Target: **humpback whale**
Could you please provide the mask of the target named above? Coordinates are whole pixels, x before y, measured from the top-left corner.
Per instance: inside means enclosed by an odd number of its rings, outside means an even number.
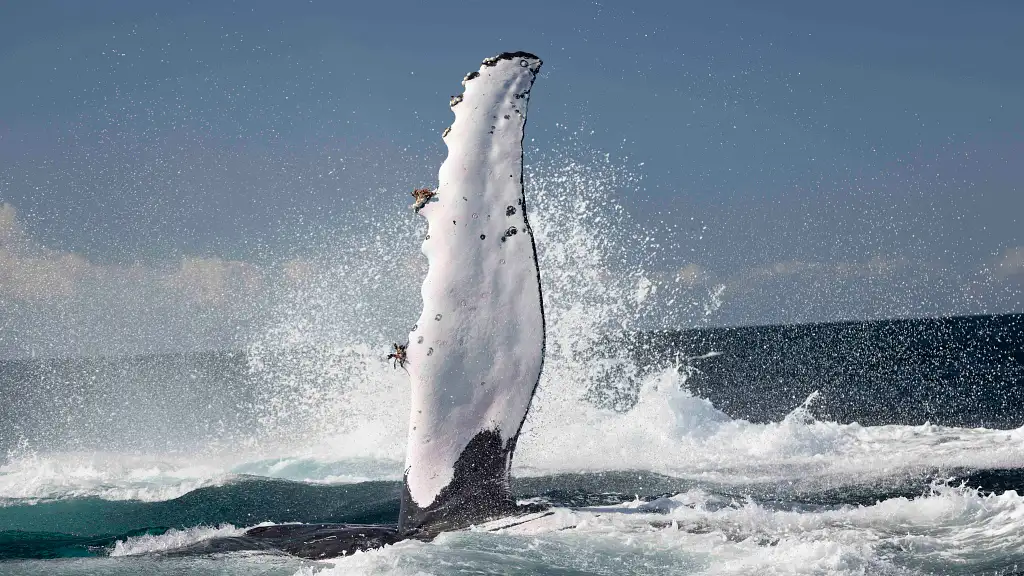
[[[391,357],[409,372],[412,400],[400,515],[395,526],[296,524],[255,527],[241,536],[209,540],[173,553],[205,553],[252,549],[281,552],[313,559],[327,558],[412,538],[428,539],[445,530],[453,530],[537,509],[517,506],[509,488],[509,473],[516,443],[541,374],[545,342],[544,317],[536,250],[523,187],[523,142],[530,92],[542,61],[527,52],[507,52],[484,60],[478,70],[464,76],[464,93],[449,101],[456,119],[443,135],[449,154],[440,169],[437,190],[416,190],[414,209],[428,221],[421,249],[428,260],[428,271],[422,285],[423,310],[405,345],[395,344]]]

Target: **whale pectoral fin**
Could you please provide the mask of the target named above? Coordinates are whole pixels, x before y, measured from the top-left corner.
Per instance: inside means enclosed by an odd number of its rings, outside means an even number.
[[[534,55],[516,51],[484,60],[478,71],[465,76],[465,93],[450,100],[456,119],[444,137],[449,153],[439,172],[439,187],[418,213],[427,219],[429,232],[421,247],[430,265],[422,287],[423,311],[410,337],[408,352],[412,406],[400,524],[401,530],[435,531],[460,528],[517,511],[507,481],[515,444],[540,377],[544,348],[544,321],[539,271],[533,235],[527,217],[523,181],[523,142],[529,93],[542,62]]]
[[[407,480],[403,488],[403,505],[401,521],[403,528],[419,527],[431,533],[460,528],[517,512],[517,507],[508,483],[508,464],[512,455],[497,431],[484,431],[477,434],[461,453],[454,467],[453,479],[441,491],[430,506],[420,508],[409,493]]]

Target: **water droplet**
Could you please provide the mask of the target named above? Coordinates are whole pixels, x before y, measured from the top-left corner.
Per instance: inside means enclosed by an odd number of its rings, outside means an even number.
[[[435,315],[435,319],[436,321],[440,321],[442,318],[442,314],[439,313]]]
[[[419,336],[417,339],[417,344],[421,344],[423,342],[424,338],[423,336]]]
[[[433,352],[433,348],[431,347],[429,347],[427,352],[427,356],[431,356]]]
[[[505,259],[500,259],[499,262],[501,264],[505,264]]]
[[[412,326],[412,331],[416,331],[418,328],[418,324],[414,324],[413,328]]]
[[[483,386],[485,385],[485,382],[481,382],[480,385]]]
[[[472,216],[473,219],[478,219],[478,215],[477,213],[473,213]]]
[[[480,237],[481,240],[484,240],[486,236],[483,234],[481,234]]]
[[[511,216],[515,214],[517,209],[513,206],[509,205],[506,209],[506,216]]]
[[[527,60],[521,60],[520,62],[520,66],[523,67],[528,67],[529,65],[529,64]]]
[[[430,239],[430,235],[428,233],[425,237],[425,240],[429,240]]]
[[[465,306],[467,305],[467,301],[464,299],[460,301],[460,306],[466,307]]]

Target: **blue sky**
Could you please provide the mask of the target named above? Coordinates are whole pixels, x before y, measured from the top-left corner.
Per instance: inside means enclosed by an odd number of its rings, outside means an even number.
[[[358,230],[367,210],[404,210],[406,189],[434,180],[445,151],[438,134],[451,120],[446,101],[482,57],[505,50],[532,50],[546,61],[530,109],[531,149],[571,158],[581,150],[604,154],[643,183],[616,196],[635,224],[675,247],[658,256],[655,274],[679,271],[702,287],[723,283],[735,288],[713,323],[762,323],[905,315],[1020,311],[1024,158],[1024,40],[1019,33],[1024,6],[1015,2],[628,2],[425,3],[421,2],[42,2],[6,3],[0,12],[0,196],[19,238],[51,258],[74,256],[92,266],[161,268],[196,257],[268,267],[324,249],[324,240]],[[8,317],[47,313],[39,303],[26,312],[22,288],[7,290]],[[886,271],[882,278],[859,272],[855,281],[830,277],[852,269]],[[672,239],[664,223],[679,223]]]

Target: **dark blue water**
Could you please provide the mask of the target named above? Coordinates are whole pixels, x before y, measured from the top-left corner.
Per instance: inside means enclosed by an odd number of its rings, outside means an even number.
[[[710,358],[689,361],[696,369],[687,384],[694,394],[707,399],[730,416],[756,422],[777,422],[815,391],[820,392],[811,410],[817,419],[874,426],[889,424],[919,425],[925,423],[961,427],[1017,428],[1024,424],[1024,314],[1009,315],[872,321],[782,326],[724,328],[638,334],[631,337],[631,347],[641,366],[651,367],[678,357],[696,357],[713,351],[721,354]]]

